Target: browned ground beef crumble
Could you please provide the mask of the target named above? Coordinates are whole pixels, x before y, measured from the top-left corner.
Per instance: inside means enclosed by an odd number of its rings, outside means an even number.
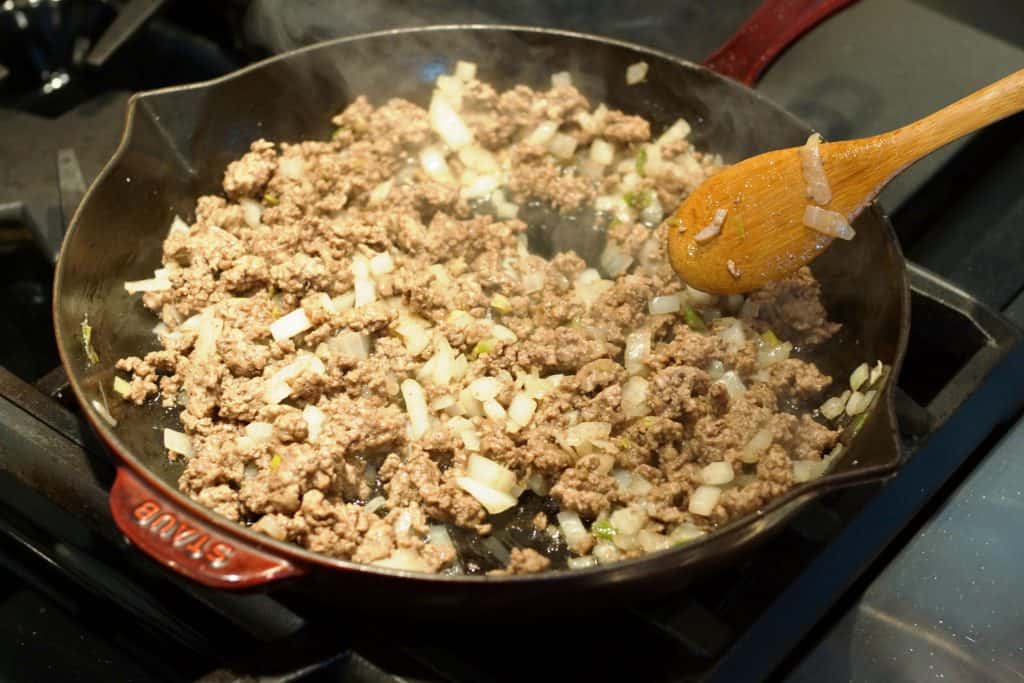
[[[817,461],[837,443],[838,431],[791,407],[819,405],[831,380],[811,364],[788,356],[788,342],[806,346],[831,338],[839,326],[827,321],[818,284],[807,270],[743,299],[711,297],[685,287],[664,260],[662,207],[672,208],[722,163],[687,144],[684,125],[655,140],[647,120],[592,104],[570,84],[539,92],[521,85],[501,94],[482,81],[449,79],[438,90],[466,124],[474,142],[455,151],[443,144],[425,108],[397,98],[375,107],[362,96],[332,120],[339,128],[331,140],[290,144],[259,140],[224,172],[223,195],[199,197],[192,224],[173,227],[162,248],[168,288],[144,293],[143,304],[161,317],[161,350],[117,362],[129,382],[124,398],[139,404],[155,396],[170,408],[181,405],[180,420],[192,443],[179,487],[206,507],[265,534],[335,557],[433,572],[458,566],[455,548],[430,525],[445,524],[489,534],[494,516],[461,483],[474,453],[511,470],[516,481],[501,492],[514,499],[528,489],[551,496],[562,512],[577,512],[591,533],[573,540],[553,514],[530,515],[532,528],[604,562],[666,547],[757,509],[794,485],[794,461]],[[597,273],[572,251],[545,259],[524,249],[526,224],[514,216],[517,206],[536,199],[568,213],[594,203],[608,221],[609,253],[630,259]],[[546,571],[552,561],[532,548],[513,548],[504,573]],[[708,480],[710,463],[725,463],[729,481],[709,487],[717,498],[708,510],[695,512],[691,498]],[[568,161],[551,153],[553,141],[534,134],[545,121],[563,143],[579,144]],[[274,339],[270,325],[286,314],[304,316],[302,332]],[[422,391],[429,421],[418,434],[406,391]],[[673,294],[682,306],[678,312],[650,315],[651,299]],[[422,149],[439,149],[448,169],[427,173]],[[496,380],[493,400],[474,399],[484,376]],[[593,145],[612,144],[612,162],[594,163]],[[523,425],[512,420],[516,398],[534,411]],[[501,181],[477,195],[472,181],[489,175]],[[631,361],[623,356],[638,340],[650,343]]]

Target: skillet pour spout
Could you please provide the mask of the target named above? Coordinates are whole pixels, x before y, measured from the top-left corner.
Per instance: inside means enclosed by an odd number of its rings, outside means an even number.
[[[152,403],[141,406],[107,401],[116,359],[156,349],[152,315],[123,290],[124,281],[147,277],[160,263],[162,241],[174,215],[190,218],[196,196],[218,192],[226,165],[244,154],[257,137],[288,142],[329,137],[331,116],[361,94],[376,102],[399,96],[425,106],[438,71],[450,71],[457,59],[476,62],[482,77],[503,89],[519,83],[541,87],[553,72],[568,71],[587,98],[646,117],[657,133],[681,117],[692,123],[691,143],[731,162],[768,150],[803,144],[811,128],[752,90],[697,65],[641,47],[592,36],[522,27],[443,26],[378,33],[332,41],[276,57],[210,82],[140,94],[131,99],[122,145],[86,194],[66,235],[55,279],[54,318],[58,347],[73,389],[89,420],[116,458],[121,472],[110,497],[116,521],[137,547],[169,568],[201,583],[223,589],[281,586],[342,605],[407,613],[414,607],[456,607],[458,616],[497,609],[548,611],[590,601],[595,593],[637,597],[680,587],[691,577],[731,559],[769,537],[809,501],[837,488],[890,477],[902,462],[894,418],[892,379],[898,375],[909,332],[909,291],[903,258],[888,219],[876,205],[861,214],[857,240],[833,247],[812,265],[831,318],[843,325],[843,332],[814,352],[813,361],[835,378],[846,378],[861,362],[878,359],[888,368],[880,398],[843,433],[844,450],[824,477],[799,485],[754,514],[741,518],[690,544],[639,558],[582,570],[562,570],[527,576],[459,576],[425,575],[343,561],[280,542],[216,515],[176,490],[181,465],[168,462],[157,430],[178,425],[175,415]],[[650,64],[646,82],[628,87],[623,76],[627,67],[641,60]],[[579,230],[579,249],[593,252],[594,231]],[[82,322],[92,327],[93,363],[82,342]]]

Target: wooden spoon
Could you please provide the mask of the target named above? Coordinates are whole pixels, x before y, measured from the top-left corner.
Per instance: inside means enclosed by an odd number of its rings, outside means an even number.
[[[803,224],[804,209],[813,202],[807,196],[798,147],[764,153],[733,165],[706,180],[683,203],[668,221],[668,248],[672,266],[687,283],[700,290],[717,294],[734,294],[750,291],[790,274],[822,253],[833,240]],[[873,137],[820,145],[819,151],[833,198],[822,208],[842,214],[850,223],[898,173],[929,153],[977,129],[1024,110],[1024,70],[1021,70],[905,127]],[[712,222],[718,208],[728,210],[720,233],[701,244],[694,237]]]

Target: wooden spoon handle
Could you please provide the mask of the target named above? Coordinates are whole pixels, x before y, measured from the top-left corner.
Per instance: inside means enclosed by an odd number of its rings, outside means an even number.
[[[904,167],[959,138],[992,123],[1024,110],[1024,68],[928,116],[891,133],[897,148],[905,162]]]

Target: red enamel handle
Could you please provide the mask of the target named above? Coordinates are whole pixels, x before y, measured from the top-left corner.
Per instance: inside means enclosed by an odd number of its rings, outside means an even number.
[[[704,61],[704,65],[720,74],[728,76],[748,85],[752,85],[768,65],[788,46],[811,28],[829,16],[855,2],[855,0],[766,0],[737,31],[718,49]]]
[[[158,562],[199,583],[214,588],[243,589],[304,574],[305,570],[283,558],[240,542],[198,519],[169,501],[125,467],[119,467],[109,498],[110,507],[117,526],[133,544]]]

